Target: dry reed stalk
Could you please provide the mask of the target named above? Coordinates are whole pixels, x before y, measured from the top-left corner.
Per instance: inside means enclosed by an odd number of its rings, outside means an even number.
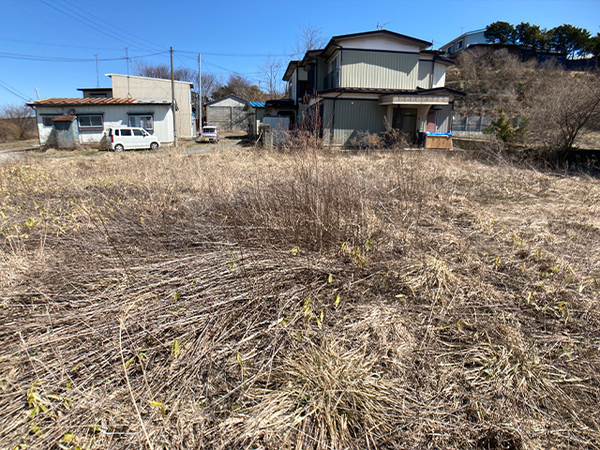
[[[178,448],[226,448],[234,445],[266,448],[597,448],[600,437],[600,354],[599,181],[586,177],[563,177],[511,166],[491,167],[459,157],[430,153],[357,156],[261,154],[239,151],[225,151],[209,156],[106,155],[93,161],[73,159],[11,162],[3,164],[0,191],[0,324],[0,448],[125,448],[138,446]]]

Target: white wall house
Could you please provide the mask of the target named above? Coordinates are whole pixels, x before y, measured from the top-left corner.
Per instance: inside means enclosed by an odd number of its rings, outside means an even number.
[[[159,138],[162,143],[170,143],[174,141],[171,101],[167,99],[104,98],[51,98],[28,103],[28,105],[35,107],[41,147],[54,146],[61,148],[74,147],[80,145],[100,143],[108,128],[127,126],[133,126],[142,127]]]
[[[55,146],[61,148],[100,143],[107,129],[126,126],[141,127],[159,138],[163,144],[174,143],[174,131],[173,114],[175,114],[177,137],[185,139],[195,138],[196,134],[192,111],[192,100],[191,89],[193,84],[189,82],[174,81],[175,112],[172,107],[171,80],[113,74],[109,74],[113,88],[81,88],[84,98],[49,98],[27,103],[35,108],[41,146]]]

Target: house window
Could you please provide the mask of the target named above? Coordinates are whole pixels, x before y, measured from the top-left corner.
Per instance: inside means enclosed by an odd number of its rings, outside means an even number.
[[[149,114],[143,114],[137,115],[129,114],[129,127],[138,127],[143,128],[151,134],[153,134],[154,130],[154,124],[153,115]]]
[[[77,115],[80,130],[85,130],[94,131],[103,130],[103,114],[90,114],[88,115]]]
[[[53,116],[42,116],[42,123],[44,127],[53,127],[53,122],[52,120]]]
[[[456,43],[456,49],[457,51],[461,49],[462,49],[463,45],[463,41],[462,40]]]
[[[107,98],[107,94],[105,93],[90,93],[89,96],[89,98]]]

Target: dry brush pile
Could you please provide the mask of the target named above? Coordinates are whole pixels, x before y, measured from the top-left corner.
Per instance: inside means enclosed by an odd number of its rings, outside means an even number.
[[[584,176],[565,177],[507,166],[498,168],[439,153],[374,154],[369,156],[262,154],[232,151],[206,156],[110,154],[95,159],[25,160],[0,165],[0,343],[0,449],[53,448],[78,449],[131,448],[361,449],[464,448],[485,449],[600,448],[600,184]]]

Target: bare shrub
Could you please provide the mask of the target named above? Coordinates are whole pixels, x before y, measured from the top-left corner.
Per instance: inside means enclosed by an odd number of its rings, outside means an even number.
[[[598,343],[600,326],[600,226],[600,188],[596,180],[582,176],[563,177],[508,165],[493,168],[455,153],[393,152],[355,155],[268,153],[228,150],[208,155],[104,154],[96,158],[29,159],[0,163],[0,448],[261,448],[268,450],[287,448],[595,448],[600,440]]]
[[[34,112],[31,107],[24,105],[6,105],[0,111],[0,140],[6,141],[31,139],[37,136],[37,129]]]
[[[530,110],[532,138],[548,150],[560,155],[573,148],[577,138],[587,130],[600,130],[600,81],[596,75],[584,73],[571,73],[560,70],[547,70],[541,72],[536,84],[531,87],[529,93],[529,106]]]
[[[369,151],[381,148],[385,142],[383,138],[377,133],[372,132],[368,131],[358,131],[355,137],[351,139],[350,144],[353,147],[363,149]]]

